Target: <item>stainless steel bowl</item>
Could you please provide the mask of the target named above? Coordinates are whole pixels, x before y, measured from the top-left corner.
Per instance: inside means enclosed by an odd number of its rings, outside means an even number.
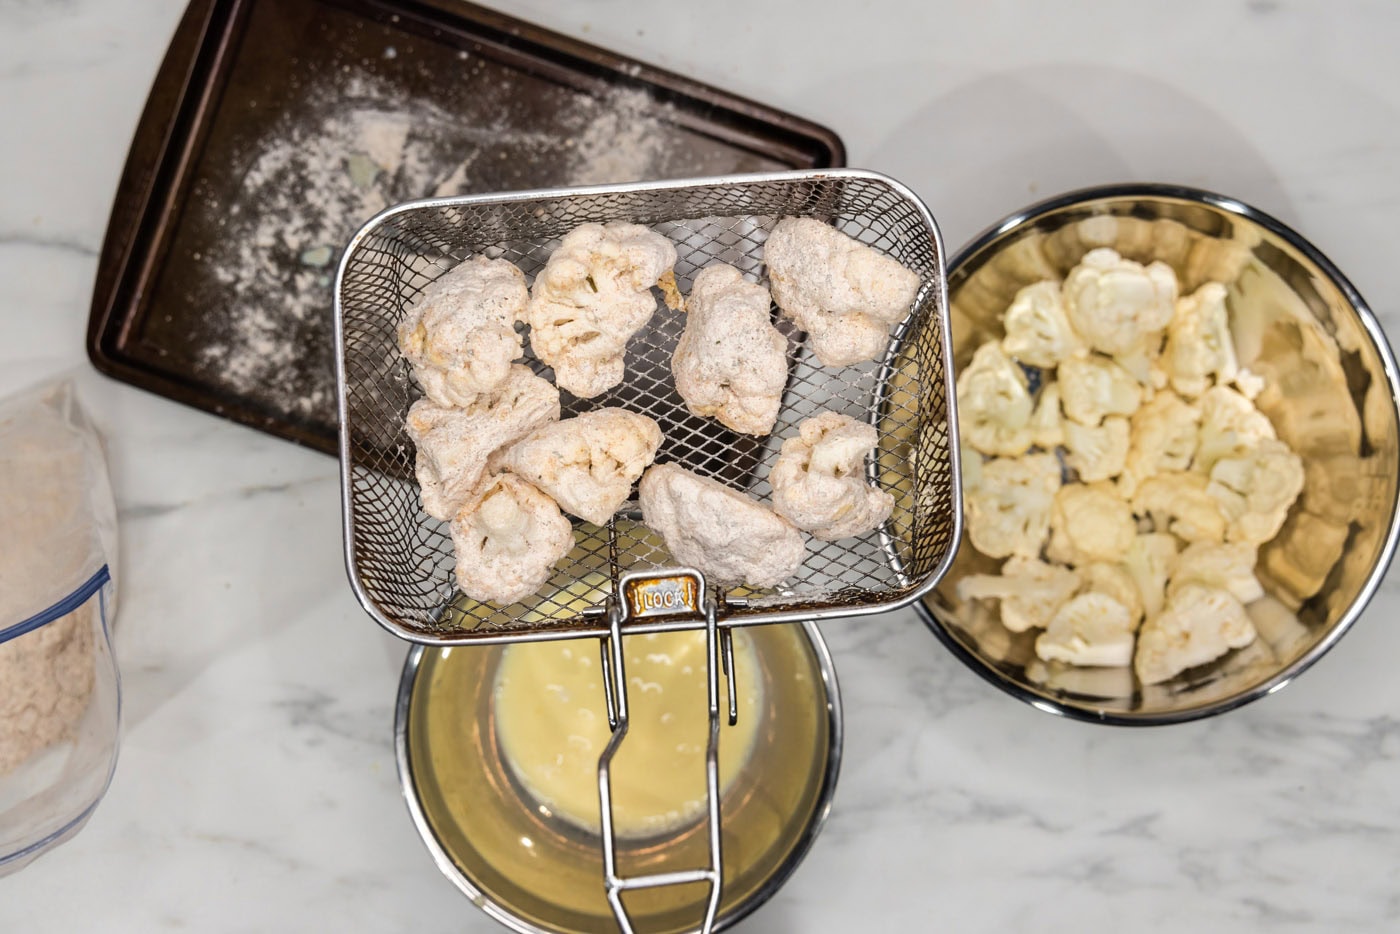
[[[534,802],[515,779],[497,747],[492,685],[504,646],[433,648],[415,646],[409,653],[401,679],[396,714],[396,752],[403,791],[415,825],[442,872],[481,910],[520,934],[614,930],[616,926],[605,896],[600,837],[561,821]],[[735,634],[751,641],[763,698],[758,710],[740,709],[739,715],[760,718],[752,755],[722,796],[723,883],[716,930],[728,927],[766,902],[792,874],[807,853],[829,814],[842,755],[842,714],[834,666],[814,623],[753,626]],[[704,820],[662,837],[619,841],[618,857],[627,873],[668,871],[703,865],[708,854]],[[707,886],[686,885],[629,892],[627,906],[640,930],[675,933],[695,930],[704,914]],[[451,674],[442,662],[447,653],[457,653]]]
[[[932,630],[958,657],[994,685],[1046,712],[1100,722],[1143,726],[1184,721],[1224,712],[1278,690],[1319,659],[1353,624],[1379,585],[1394,553],[1397,536],[1397,458],[1400,382],[1388,342],[1361,296],[1333,264],[1302,237],[1270,216],[1230,198],[1188,188],[1158,185],[1122,185],[1072,192],[1014,214],[983,233],[953,259],[948,275],[955,367],[965,365],[979,344],[1002,337],[1000,317],[1020,287],[1050,276],[1062,277],[1088,250],[1106,245],[1137,261],[1163,260],[1174,267],[1186,291],[1212,279],[1228,285],[1232,324],[1242,362],[1269,381],[1257,403],[1307,465],[1305,488],[1278,537],[1260,550],[1259,576],[1269,596],[1249,607],[1261,637],[1256,643],[1160,685],[1140,686],[1128,669],[1055,668],[1040,663],[1033,650],[1034,633],[1014,634],[1001,625],[994,607],[957,601],[954,590],[960,577],[996,566],[964,541],[952,570],[919,609]]]

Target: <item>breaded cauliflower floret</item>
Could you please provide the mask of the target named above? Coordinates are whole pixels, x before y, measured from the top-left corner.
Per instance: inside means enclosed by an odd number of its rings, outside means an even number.
[[[886,520],[893,510],[894,496],[866,482],[864,467],[866,456],[876,448],[879,439],[875,427],[839,413],[823,412],[799,424],[800,437],[784,440],[779,457],[768,479],[773,491],[773,508],[776,513],[819,540],[832,541],[864,534]]]
[[[1033,408],[1025,374],[995,343],[987,343],[978,348],[969,364],[958,376],[957,393],[960,433],[964,441],[985,454],[1017,457],[1031,446],[1033,433],[1030,424]]]
[[[1051,537],[1047,552],[1049,559],[1074,565],[1117,560],[1128,550],[1137,534],[1132,514],[1127,504],[1115,495],[1111,483],[1065,485],[1055,494],[1050,523]]]
[[[1256,639],[1256,631],[1250,618],[1238,600],[1225,590],[1191,584],[1181,588],[1174,593],[1161,613],[1147,620],[1139,632],[1134,668],[1142,684],[1155,684],[1165,681],[1190,668],[1212,661],[1233,649],[1244,647]]]
[[[541,427],[512,446],[504,455],[504,466],[549,494],[565,511],[596,525],[605,525],[627,499],[633,485],[653,460],[662,440],[660,428],[652,418],[619,408],[602,408]]]
[[[980,484],[984,459],[980,453],[966,444],[960,444],[959,448],[962,488],[964,495],[974,489]]]
[[[1079,595],[1064,604],[1055,614],[1047,628],[1035,641],[1036,655],[1045,662],[1058,661],[1081,666],[1109,667],[1126,666],[1132,662],[1134,639],[1130,610],[1107,594],[1092,592]]]
[[[645,524],[661,535],[676,562],[696,567],[712,582],[726,586],[741,583],[760,588],[774,587],[797,571],[805,558],[805,543],[797,529],[762,504],[722,483],[700,476],[673,464],[651,466],[640,482],[640,502]]]
[[[808,334],[808,344],[824,366],[845,366],[878,358],[888,345],[891,327],[907,317],[919,289],[920,277],[897,261],[813,218],[786,218],[780,221],[764,245],[764,255],[773,297],[781,311]]]
[[[721,264],[706,267],[695,278],[686,307],[686,325],[671,362],[675,384],[689,411],[701,417],[713,416],[730,429],[746,434],[765,435],[772,431],[778,415],[787,378],[786,339],[772,324],[769,315],[771,300],[766,288],[747,281],[735,267]]]
[[[1032,454],[1017,458],[1003,458],[991,460],[983,465],[979,484],[965,494],[967,531],[974,547],[988,557],[1001,558],[1012,556],[1038,557],[1049,529],[1050,515],[1056,492],[1061,488],[1061,467],[1054,454]]]
[[[1303,487],[1305,475],[1301,459],[1281,441],[1267,438],[1241,454],[1217,460],[1211,469],[1207,494],[1216,501],[1228,522],[1226,537],[1228,541],[1261,544],[1270,540],[1278,533]]]
[[[1157,341],[1172,317],[1177,293],[1176,276],[1171,267],[1159,261],[1146,266],[1122,258],[1113,249],[1101,248],[1090,251],[1068,275],[1062,288],[1067,315],[1074,330],[1094,349],[1113,356],[1130,356],[1143,353],[1144,348]]]
[[[1234,456],[1251,449],[1262,441],[1276,438],[1275,429],[1267,417],[1256,408],[1253,402],[1240,393],[1227,387],[1217,386],[1207,391],[1198,401],[1201,412],[1199,440],[1192,466],[1195,471],[1208,474],[1218,459]]]
[[[1126,418],[1119,416],[1109,416],[1098,427],[1091,427],[1072,420],[1064,421],[1063,444],[1066,450],[1066,465],[1077,471],[1080,481],[1090,483],[1111,479],[1122,473],[1129,448],[1129,424]]]
[[[572,527],[551,498],[521,479],[502,473],[484,482],[468,500],[450,526],[456,553],[456,577],[463,592],[472,599],[508,605],[532,595],[547,583],[557,562],[570,552],[574,543]]]
[[[1174,390],[1190,399],[1200,395],[1211,387],[1212,376],[1221,384],[1231,383],[1237,377],[1238,365],[1226,307],[1226,288],[1219,283],[1211,282],[1200,287],[1196,292],[1177,301],[1175,314],[1169,325],[1165,350],[1162,356]]]
[[[480,395],[495,391],[507,378],[513,361],[521,356],[523,342],[513,327],[516,320],[523,318],[529,295],[523,273],[508,261],[477,256],[454,267],[426,287],[407,312],[398,329],[398,344],[428,398],[442,406],[468,406]]]
[[[1094,562],[1080,568],[1079,573],[1082,583],[1081,591],[1085,593],[1099,593],[1110,597],[1129,610],[1130,625],[1134,630],[1144,617],[1145,609],[1141,592],[1132,573],[1122,563]]]
[[[1005,562],[999,574],[969,575],[959,580],[956,590],[959,600],[984,599],[1000,599],[1000,620],[1008,630],[1019,633],[1034,628],[1045,628],[1057,610],[1074,595],[1080,584],[1079,578],[1073,571],[1032,558],[1014,556]]]
[[[1054,367],[1067,357],[1081,353],[1086,346],[1072,328],[1066,316],[1059,283],[1054,281],[1043,281],[1023,287],[1014,298],[1003,319],[1005,333],[1001,348],[1020,363],[1045,368]]]
[[[1065,421],[1062,417],[1059,384],[1052,382],[1042,387],[1029,423],[1033,444],[1047,450],[1063,445],[1065,440]]]
[[[443,407],[423,398],[410,407],[406,422],[406,430],[416,447],[416,470],[424,513],[444,521],[452,519],[480,480],[493,453],[561,416],[558,389],[523,365],[512,365],[507,379],[494,392],[480,397],[464,408]]]
[[[641,225],[622,223],[601,224],[587,223],[568,233],[535,279],[527,313],[531,345],[537,357],[554,370],[557,385],[582,398],[591,398],[619,384],[624,378],[624,354],[628,340],[647,324],[658,306],[650,288],[659,284],[668,296],[675,294],[673,267],[678,257],[674,245],[665,237]]]
[[[1227,544],[1199,542],[1187,546],[1178,557],[1167,592],[1169,597],[1188,583],[1229,591],[1241,604],[1248,604],[1264,596],[1264,591],[1254,573],[1258,550],[1253,544],[1244,542]]]
[[[1116,363],[1101,356],[1085,356],[1068,359],[1058,368],[1058,382],[1062,405],[1068,417],[1085,425],[1096,426],[1108,415],[1131,415],[1137,410],[1142,400],[1143,390],[1137,381]]]
[[[1143,481],[1163,471],[1184,471],[1190,466],[1196,451],[1200,413],[1196,407],[1188,404],[1169,389],[1158,392],[1130,417],[1130,444],[1119,486],[1122,495],[1130,499]]]
[[[1165,592],[1168,581],[1176,567],[1178,556],[1178,544],[1174,536],[1167,533],[1147,533],[1138,535],[1123,559],[1123,566],[1135,583],[1142,600],[1143,612],[1149,618],[1160,612],[1165,602]]]
[[[1131,502],[1133,512],[1153,517],[1158,531],[1168,531],[1188,542],[1219,542],[1225,540],[1226,520],[1214,498],[1207,493],[1208,479],[1198,474],[1185,472],[1162,472],[1138,485]]]

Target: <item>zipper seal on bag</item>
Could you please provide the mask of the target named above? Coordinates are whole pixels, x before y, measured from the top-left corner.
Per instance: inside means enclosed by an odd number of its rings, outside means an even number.
[[[0,630],[0,644],[23,635],[72,612],[85,603],[111,579],[108,565],[104,564],[86,581],[71,593],[42,611],[7,628]]]

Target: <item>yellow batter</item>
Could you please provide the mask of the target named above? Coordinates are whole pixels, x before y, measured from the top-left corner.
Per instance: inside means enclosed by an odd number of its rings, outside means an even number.
[[[494,690],[496,734],[505,760],[520,783],[554,815],[596,833],[600,823],[596,763],[610,737],[597,641],[522,643],[504,649]],[[665,833],[698,818],[705,810],[705,756],[708,733],[708,699],[704,632],[680,632],[630,636],[624,639],[630,719],[629,731],[613,763],[612,786],[615,831],[619,836],[636,837]],[[741,630],[733,635],[739,696],[739,723],[731,728],[727,722],[727,691],[721,674],[720,697],[722,723],[719,764],[721,794],[752,753],[761,711],[762,687],[751,641]]]

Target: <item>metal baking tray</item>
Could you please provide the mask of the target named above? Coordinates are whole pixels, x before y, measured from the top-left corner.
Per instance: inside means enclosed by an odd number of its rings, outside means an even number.
[[[844,165],[844,147],[836,133],[808,121],[483,8],[448,0],[193,0],[176,30],[133,140],[100,257],[86,342],[94,366],[117,379],[325,452],[337,450],[331,280],[342,249],[360,225],[384,206],[421,197]]]

